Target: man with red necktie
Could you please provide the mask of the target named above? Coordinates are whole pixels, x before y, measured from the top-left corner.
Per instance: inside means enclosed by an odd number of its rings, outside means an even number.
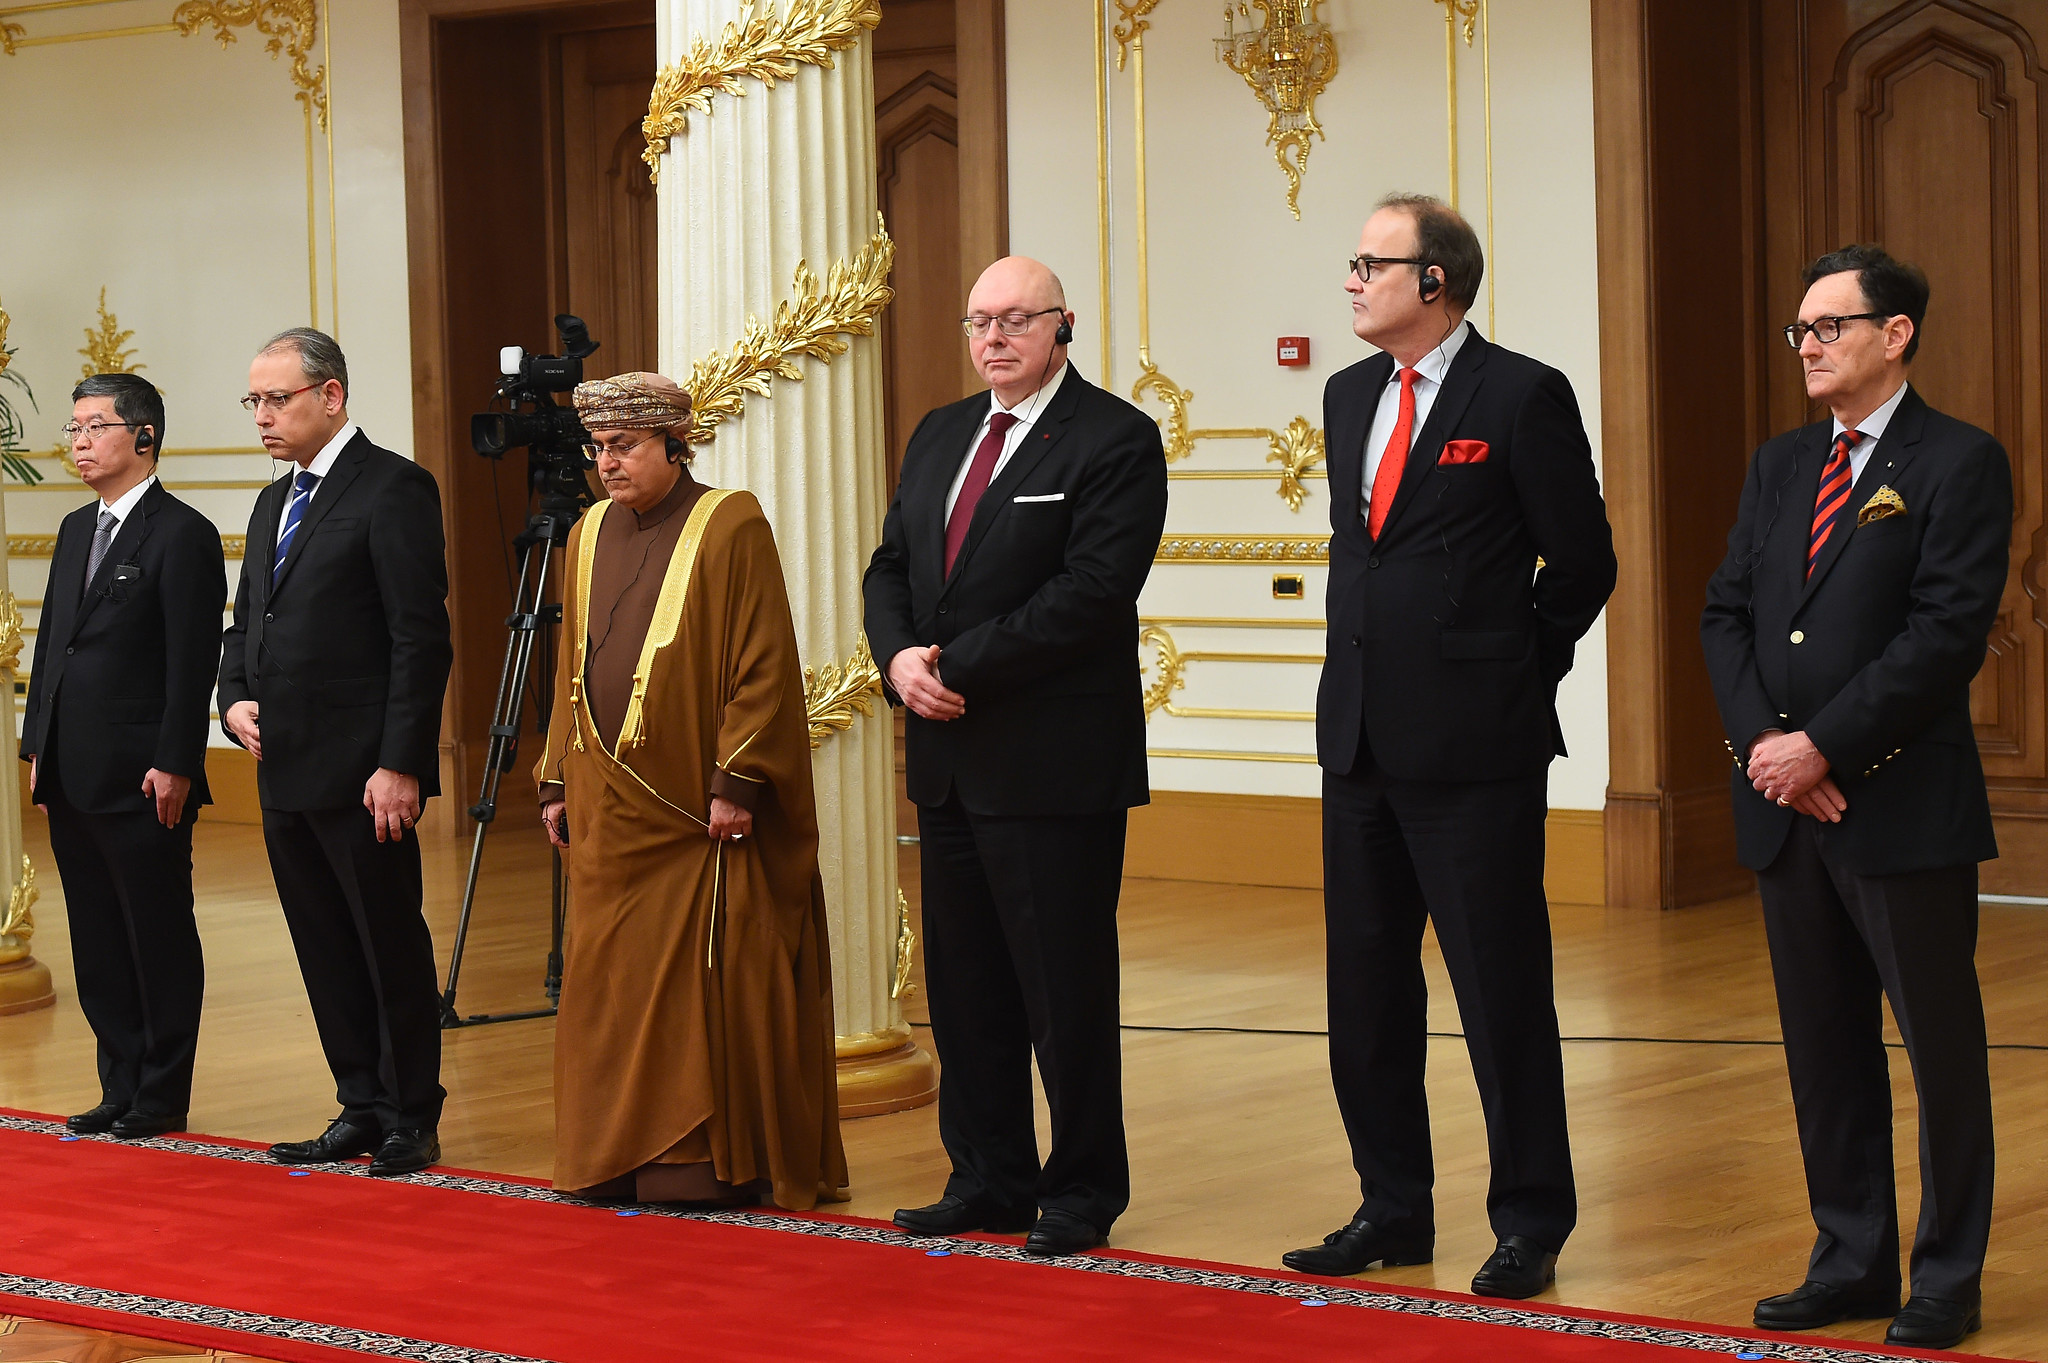
[[[1466,320],[1485,268],[1479,242],[1465,219],[1432,197],[1390,195],[1367,221],[1347,278],[1355,334],[1383,351],[1333,376],[1324,393],[1332,510],[1326,661],[1316,711],[1322,769],[1331,1072],[1363,1194],[1356,1213],[1321,1243],[1285,1255],[1297,1272],[1348,1275],[1373,1265],[1429,1263],[1434,1253],[1433,1169],[1425,1089],[1426,997],[1420,942],[1432,921],[1456,995],[1484,1111],[1493,1173],[1486,1206],[1498,1246],[1472,1281],[1475,1293],[1523,1299],[1544,1289],[1576,1217],[1543,873],[1548,763],[1565,750],[1554,704],[1557,686],[1615,584],[1616,562],[1588,439],[1568,380],[1555,369],[1486,341]]]
[[[1057,278],[1041,263],[1013,256],[990,265],[972,289],[963,325],[975,367],[992,389],[927,414],[908,441],[900,484],[864,581],[866,631],[892,703],[904,705],[908,796],[918,807],[927,988],[935,1046],[943,1067],[938,1125],[953,1171],[939,1202],[896,1212],[896,1224],[915,1233],[1029,1232],[1026,1250],[1050,1256],[1100,1245],[1130,1199],[1122,1109],[1116,921],[1128,809],[1149,802],[1135,604],[1157,551],[1166,509],[1166,470],[1158,426],[1135,407],[1087,382],[1066,363],[1074,319]],[[1030,1074],[1035,1052],[1051,1115],[1052,1147],[1040,1165]]]
[[[1757,1302],[1756,1325],[1797,1331],[1852,1318],[1891,1318],[1890,1343],[1949,1349],[1977,1328],[1992,1202],[1993,1146],[1984,1016],[1974,964],[1978,862],[1998,855],[1968,699],[2007,580],[2013,497],[2008,457],[1993,435],[1932,410],[1906,382],[1930,294],[1924,274],[1873,246],[1847,246],[1810,264],[1799,319],[1784,331],[1804,363],[1806,391],[1831,417],[1766,442],[1752,461],[1726,558],[1709,585],[1701,635],[1729,745],[1738,853],[1758,878],[1817,1242],[1799,1288]],[[1888,999],[1905,1041],[1919,1095],[1922,1210],[1911,1256],[1911,1299],[1901,1308],[1890,1080],[1879,999]]]

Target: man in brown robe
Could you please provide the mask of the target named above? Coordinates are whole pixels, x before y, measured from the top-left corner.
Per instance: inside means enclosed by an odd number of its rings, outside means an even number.
[[[569,538],[564,590],[565,632],[547,741],[537,772],[544,825],[565,854],[570,890],[565,972],[556,1028],[556,1187],[599,1198],[734,1203],[765,1196],[791,1210],[843,1198],[848,1176],[838,1126],[831,977],[802,674],[782,572],[769,525],[752,494],[699,485],[687,470],[690,397],[665,377],[638,373],[579,384],[573,397],[610,499],[590,508]]]

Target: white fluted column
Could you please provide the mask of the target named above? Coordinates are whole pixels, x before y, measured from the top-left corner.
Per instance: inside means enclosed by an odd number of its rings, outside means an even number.
[[[11,772],[7,780],[0,780],[0,1015],[32,1010],[53,1004],[54,993],[50,971],[31,954],[32,906],[36,895],[34,873],[24,853],[19,777]],[[23,647],[22,617],[12,592],[0,585],[0,691],[11,707],[15,680]],[[4,497],[0,497],[0,584],[6,581],[7,565]]]
[[[790,293],[799,261],[825,280],[834,265],[861,252],[876,232],[876,167],[870,40],[864,33],[856,47],[834,53],[834,69],[800,65],[793,80],[768,86],[746,77],[744,96],[716,95],[710,113],[692,113],[660,173],[660,349],[663,372],[685,382],[695,361],[739,344],[750,314],[767,322]],[[875,339],[852,336],[849,350],[829,361],[798,357],[802,381],[777,378],[770,397],[749,396],[743,415],[723,424],[695,461],[702,481],[754,492],[771,520],[789,588],[797,636],[806,667],[842,666],[862,638],[860,578],[886,510],[881,363]],[[859,1116],[929,1102],[937,1092],[932,1058],[915,1044],[894,996],[899,933],[891,724],[878,694],[868,713],[814,751],[822,872],[830,919],[842,1113]],[[658,49],[663,66],[683,59],[695,37],[716,38],[741,12],[740,0],[659,0]]]

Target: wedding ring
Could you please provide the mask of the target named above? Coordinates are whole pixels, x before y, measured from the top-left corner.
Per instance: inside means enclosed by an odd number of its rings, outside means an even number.
[[[1789,807],[1790,801],[1781,797],[1776,800],[1776,803],[1780,806]]]

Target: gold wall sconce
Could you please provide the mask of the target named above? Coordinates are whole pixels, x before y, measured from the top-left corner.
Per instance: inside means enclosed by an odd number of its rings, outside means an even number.
[[[1242,1],[1225,7],[1226,35],[1215,40],[1217,59],[1239,74],[1269,112],[1268,144],[1275,148],[1276,160],[1289,180],[1288,205],[1296,220],[1300,219],[1298,196],[1312,137],[1326,136],[1315,117],[1314,104],[1337,70],[1338,55],[1333,33],[1314,16],[1322,0],[1249,0],[1249,6]],[[1261,24],[1240,31],[1237,20],[1251,18],[1250,7],[1261,11]]]

